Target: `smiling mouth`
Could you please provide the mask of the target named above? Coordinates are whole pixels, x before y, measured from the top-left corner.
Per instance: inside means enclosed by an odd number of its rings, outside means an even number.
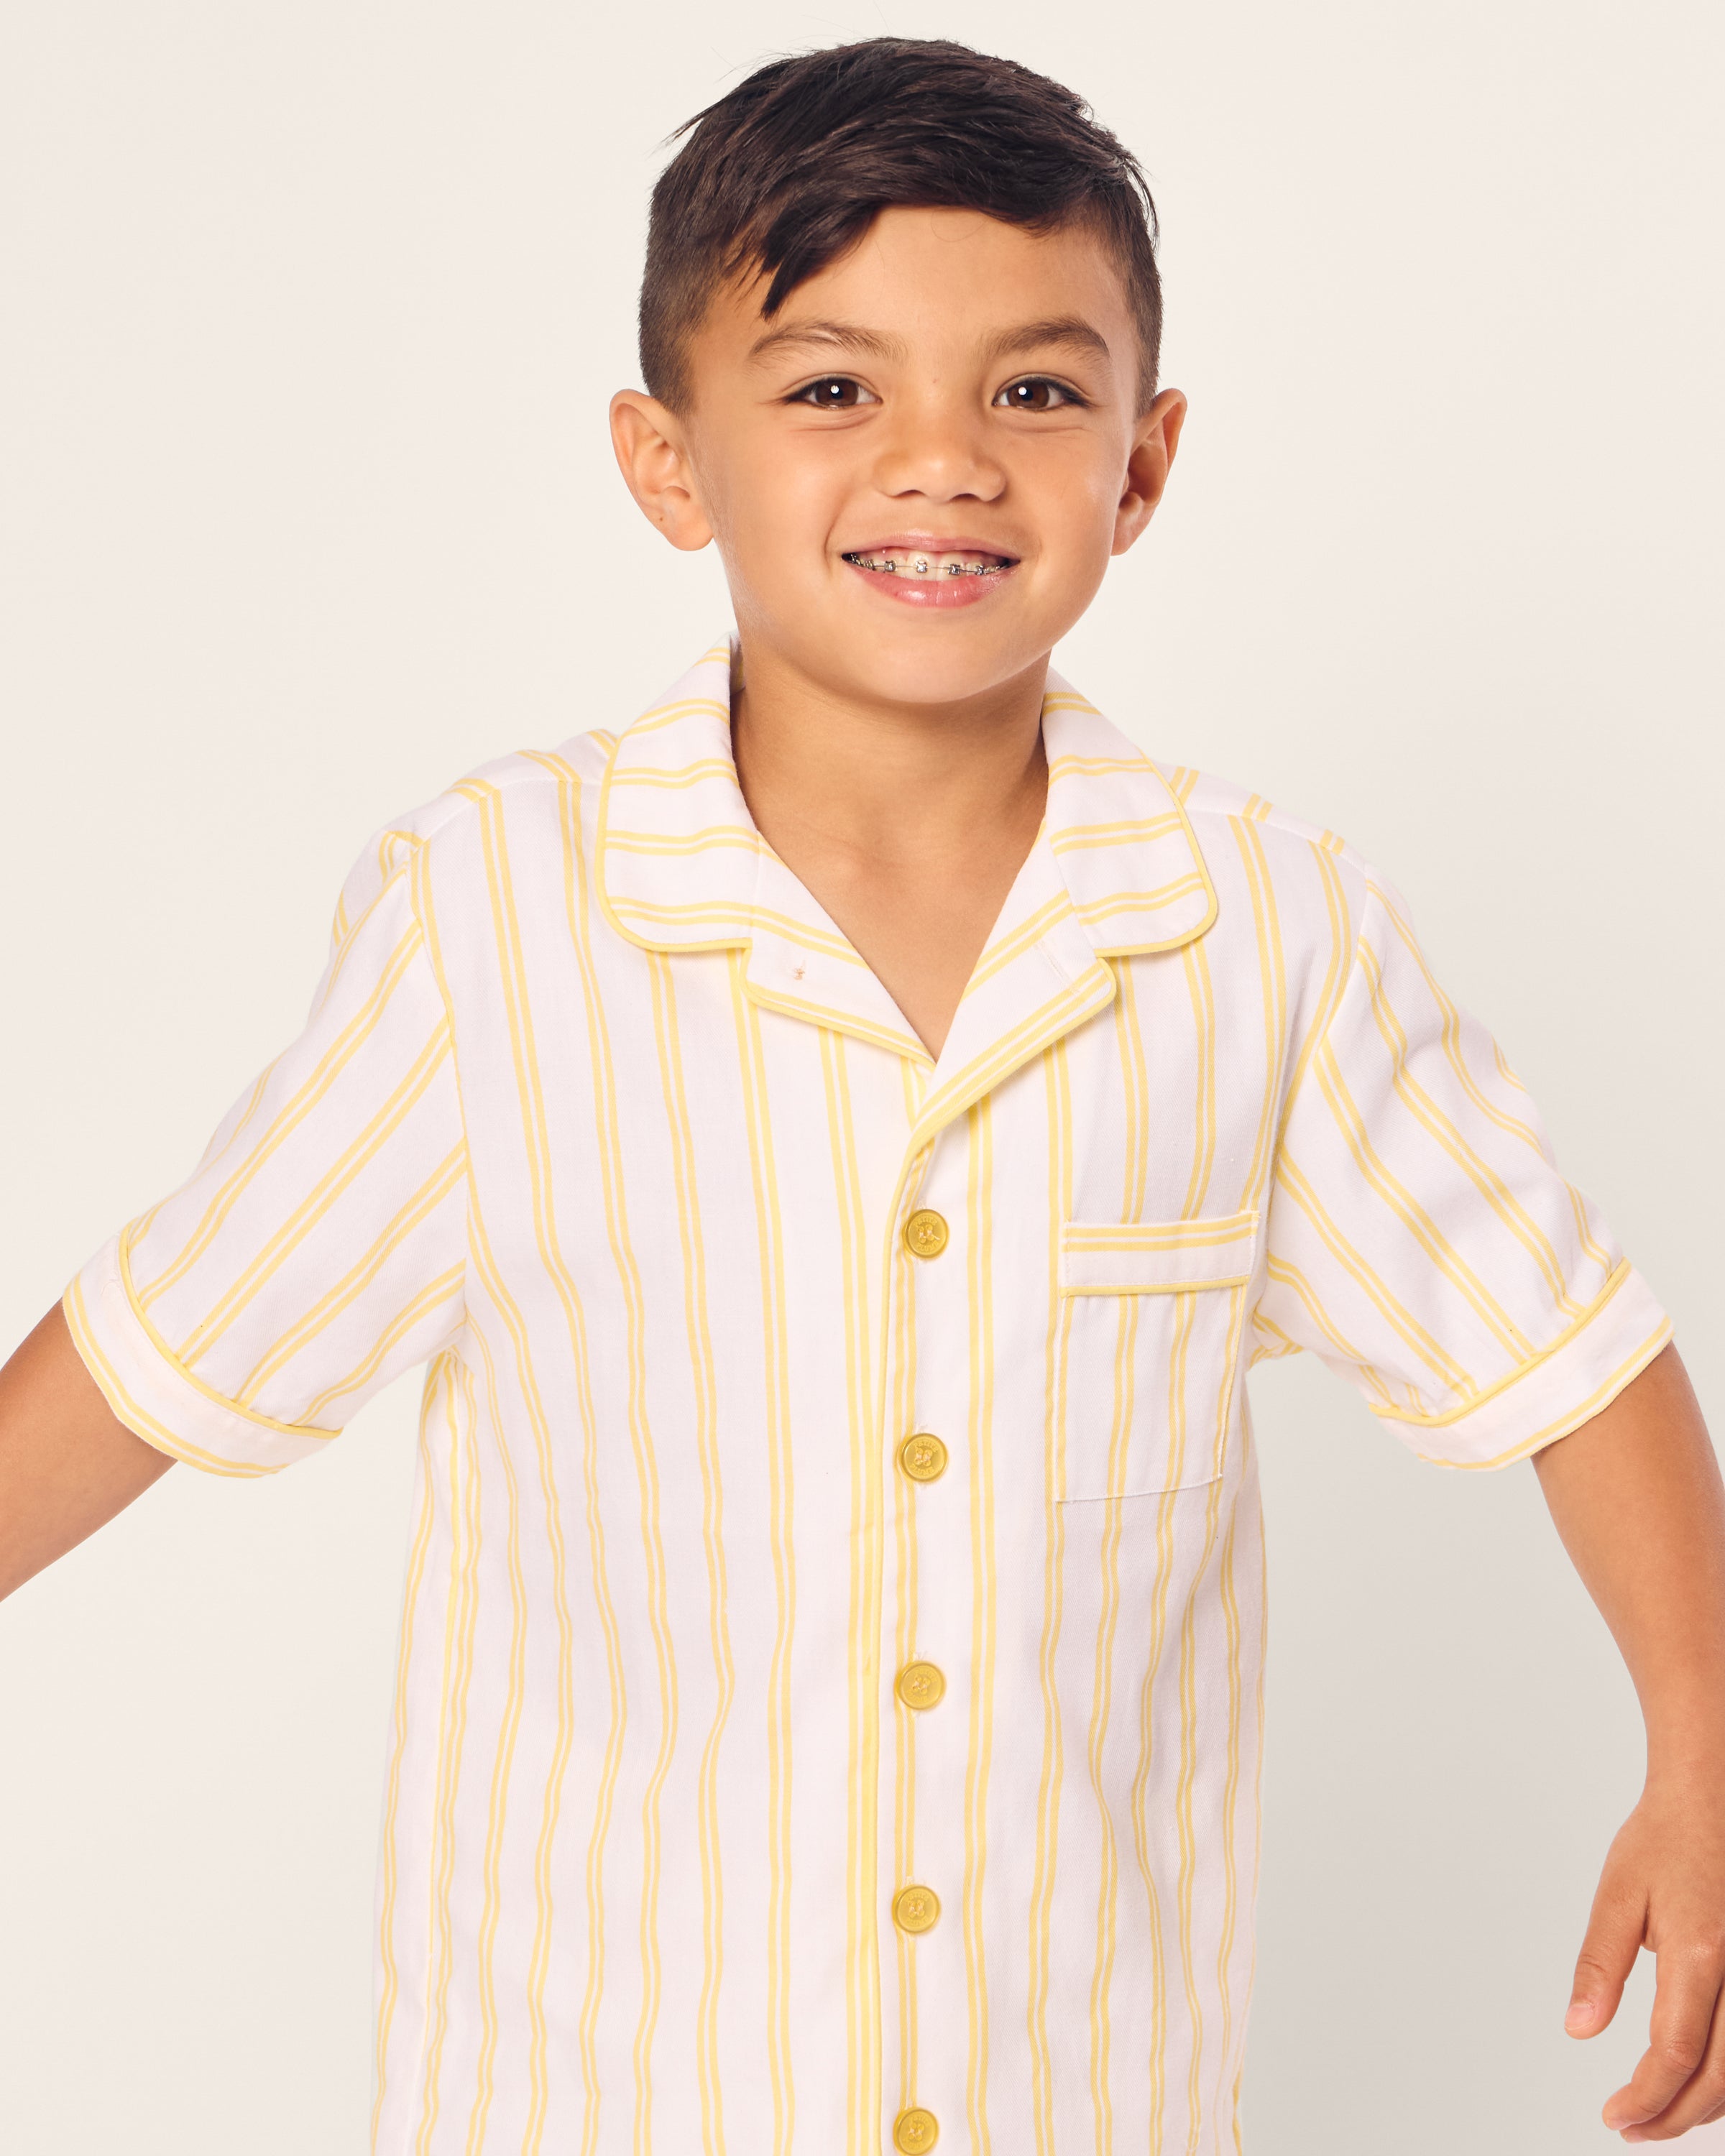
[[[846,552],[841,557],[850,564],[870,572],[930,581],[943,578],[986,578],[998,576],[1014,565],[1016,557],[974,550],[939,552],[929,549],[894,547],[874,550]]]

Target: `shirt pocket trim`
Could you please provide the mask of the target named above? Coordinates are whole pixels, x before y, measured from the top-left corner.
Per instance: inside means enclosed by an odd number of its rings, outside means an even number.
[[[1224,1480],[1225,1471],[1219,1470],[1200,1479],[1111,1493],[1107,1492],[1063,1496],[1055,1500],[1056,1506],[1068,1507],[1103,1505],[1127,1507],[1163,1500],[1190,1493],[1212,1491]]]
[[[1230,1216],[1194,1219],[1173,1222],[1094,1223],[1068,1221],[1060,1227],[1057,1287],[1060,1296],[1163,1294],[1247,1285],[1252,1277],[1259,1213],[1252,1209]]]

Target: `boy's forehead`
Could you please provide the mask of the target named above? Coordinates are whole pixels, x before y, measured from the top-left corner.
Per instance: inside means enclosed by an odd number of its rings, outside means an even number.
[[[1101,356],[1123,355],[1132,347],[1134,324],[1122,275],[1100,235],[1085,224],[1035,233],[973,210],[894,208],[880,213],[851,247],[796,288],[770,319],[762,311],[772,280],[765,271],[732,282],[716,292],[701,328],[726,357],[767,366],[783,359],[792,346],[849,343],[875,348],[882,359],[906,359],[929,345],[1000,352],[1029,329],[1058,327],[1064,342],[1092,344]]]

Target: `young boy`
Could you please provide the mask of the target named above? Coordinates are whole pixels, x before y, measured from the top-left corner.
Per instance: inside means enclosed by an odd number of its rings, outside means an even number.
[[[380,1881],[375,2144],[380,2151],[1071,2152],[1233,2146],[1252,1948],[1264,1605],[1247,1364],[1309,1347],[1425,1458],[1475,1468],[1534,1456],[1560,1531],[1625,1650],[1649,1724],[1647,1792],[1611,1852],[1577,1977],[1571,2030],[1603,2028],[1641,1943],[1660,1953],[1653,2046],[1605,2118],[1640,2141],[1725,2114],[1725,1499],[1663,1312],[1551,1158],[1526,1093],[1428,971],[1395,894],[1341,843],[1230,787],[1149,761],[1047,664],[1162,495],[1185,408],[1157,379],[1160,304],[1149,199],[1132,159],[1058,85],[949,44],[883,39],[767,66],[702,116],[656,188],[640,316],[645,382],[614,401],[617,456],[638,504],[676,547],[721,547],[737,624],[642,718],[491,764],[378,834],[349,877],[308,1029],[234,1106],[192,1179],[95,1256],[0,1378],[0,1587],[27,1578],[181,1460],[223,1475],[267,1474],[317,1452],[373,1391],[429,1363]]]

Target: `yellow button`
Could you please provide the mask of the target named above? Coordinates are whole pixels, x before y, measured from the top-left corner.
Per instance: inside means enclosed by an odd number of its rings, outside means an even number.
[[[932,1889],[918,1886],[910,1886],[901,1889],[894,1898],[892,1907],[894,1921],[902,1931],[912,1935],[921,1934],[931,1929],[938,1918],[940,1906],[937,1897]]]
[[[918,1712],[931,1708],[940,1702],[946,1688],[943,1673],[936,1665],[926,1661],[916,1661],[906,1666],[899,1673],[895,1684],[898,1697],[907,1707]]]
[[[932,1482],[944,1472],[948,1460],[947,1449],[940,1438],[930,1433],[916,1433],[904,1440],[898,1452],[901,1466],[907,1477],[919,1483]]]
[[[937,1255],[946,1248],[949,1237],[947,1224],[939,1212],[928,1209],[920,1209],[912,1212],[905,1224],[904,1239],[906,1248],[916,1258],[928,1259]]]
[[[903,2156],[923,2156],[935,2147],[938,2136],[938,2124],[933,2114],[922,2107],[911,2107],[900,2113],[894,2124],[893,2135],[895,2148]]]

